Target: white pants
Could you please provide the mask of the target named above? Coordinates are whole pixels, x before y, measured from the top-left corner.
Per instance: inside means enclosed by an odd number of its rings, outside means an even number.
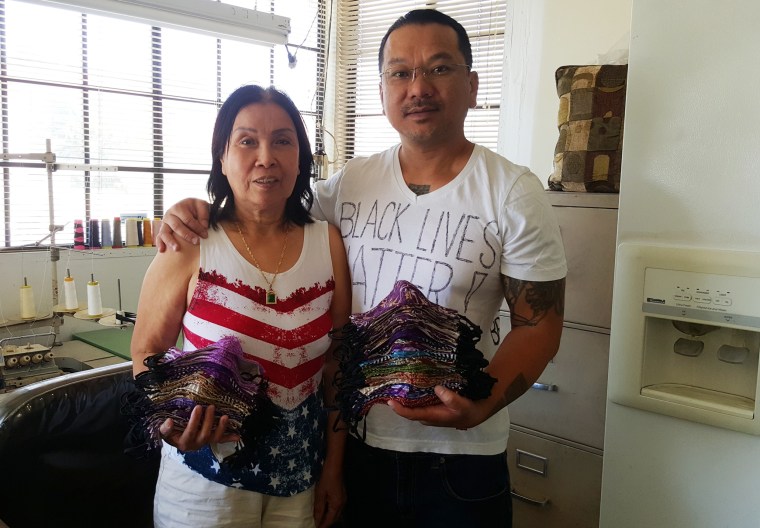
[[[314,488],[290,497],[271,496],[227,486],[209,480],[184,465],[175,450],[164,445],[154,501],[154,525],[158,528],[186,527],[191,528],[315,528],[313,513]]]

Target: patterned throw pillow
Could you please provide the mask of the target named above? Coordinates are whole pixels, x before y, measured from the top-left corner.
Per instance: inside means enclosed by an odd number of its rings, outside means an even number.
[[[554,156],[554,170],[548,180],[549,189],[556,191],[595,192],[619,193],[626,87],[627,65],[591,65],[587,66],[565,66],[558,68],[555,74],[557,90],[560,101],[558,116],[559,137]]]

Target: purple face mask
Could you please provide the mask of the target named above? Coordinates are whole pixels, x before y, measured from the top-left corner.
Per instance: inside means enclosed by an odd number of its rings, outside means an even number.
[[[173,347],[164,352],[148,357],[144,362],[149,369],[135,376],[135,385],[144,396],[134,399],[130,406],[133,413],[138,415],[147,434],[148,449],[161,446],[160,426],[167,418],[171,418],[178,429],[186,427],[192,409],[197,405],[214,405],[217,419],[226,414],[229,418],[226,433],[240,435],[243,441],[239,448],[252,441],[269,427],[272,417],[272,405],[266,393],[267,384],[262,367],[244,354],[239,341],[234,337],[226,337],[201,349],[186,351]]]
[[[353,432],[357,432],[359,422],[374,404],[395,400],[408,407],[428,406],[440,403],[434,392],[435,385],[442,385],[474,400],[488,397],[496,380],[482,370],[488,363],[476,347],[481,335],[481,329],[455,311],[430,302],[412,283],[399,280],[387,297],[367,312],[352,315],[349,324],[334,333],[333,337],[342,341],[339,351],[340,372],[335,381],[337,392],[336,398],[342,418]]]

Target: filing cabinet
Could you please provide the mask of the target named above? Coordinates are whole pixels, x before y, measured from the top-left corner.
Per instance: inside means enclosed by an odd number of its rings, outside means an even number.
[[[559,222],[568,265],[566,285],[565,320],[559,351],[530,390],[509,406],[511,425],[508,454],[513,500],[515,528],[598,528],[604,441],[604,432],[613,278],[616,237],[618,195],[557,192],[547,191]],[[506,307],[499,317],[502,334],[509,328],[509,314]]]
[[[590,528],[599,524],[599,498],[601,491],[602,455],[559,441],[553,440],[517,426],[511,430],[508,451],[513,499],[513,524],[515,528],[561,527],[566,528]]]

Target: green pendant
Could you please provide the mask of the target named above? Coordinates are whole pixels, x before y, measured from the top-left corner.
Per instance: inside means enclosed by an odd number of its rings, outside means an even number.
[[[267,291],[266,296],[266,303],[267,305],[271,305],[276,304],[277,300],[277,297],[275,292],[271,289]]]

